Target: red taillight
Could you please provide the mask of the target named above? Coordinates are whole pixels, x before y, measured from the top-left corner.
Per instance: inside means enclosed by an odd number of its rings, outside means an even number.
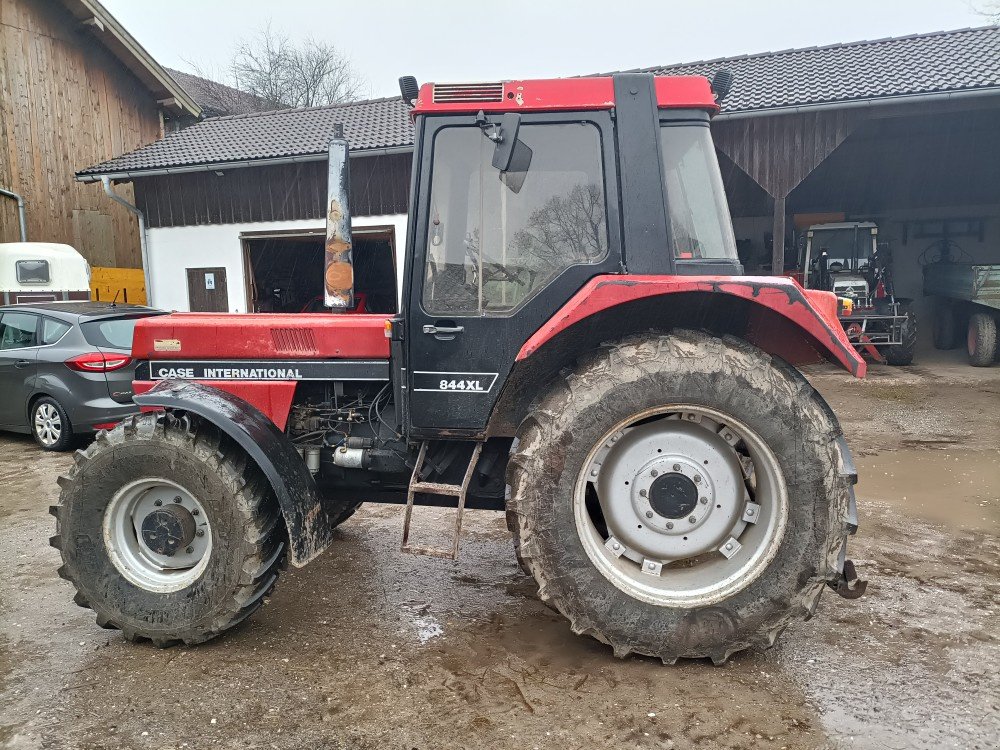
[[[108,354],[101,352],[88,352],[66,360],[65,364],[71,369],[82,372],[107,372],[121,369],[129,365],[133,361],[127,355],[113,354]]]

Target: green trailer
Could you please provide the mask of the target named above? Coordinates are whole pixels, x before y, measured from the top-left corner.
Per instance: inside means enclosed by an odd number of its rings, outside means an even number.
[[[937,349],[954,349],[961,340],[961,334],[965,332],[970,363],[975,366],[988,366],[996,362],[1000,353],[997,343],[997,330],[1000,319],[1000,264],[975,264],[940,262],[924,266],[924,294],[937,299],[933,323],[934,344]]]

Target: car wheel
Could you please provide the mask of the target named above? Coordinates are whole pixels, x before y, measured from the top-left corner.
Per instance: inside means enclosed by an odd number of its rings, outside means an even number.
[[[73,441],[73,432],[71,423],[65,410],[59,402],[48,396],[37,399],[31,407],[29,416],[31,433],[36,442],[43,450],[52,451],[65,451],[71,448]]]

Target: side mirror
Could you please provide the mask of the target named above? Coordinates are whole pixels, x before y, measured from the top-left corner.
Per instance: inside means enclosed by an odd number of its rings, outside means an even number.
[[[499,124],[499,135],[497,139],[492,161],[492,166],[502,172],[506,172],[510,169],[515,150],[521,117],[518,112],[504,114]]]

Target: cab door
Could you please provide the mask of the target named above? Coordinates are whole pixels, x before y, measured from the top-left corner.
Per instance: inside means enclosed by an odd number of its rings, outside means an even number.
[[[414,235],[414,262],[409,281],[407,329],[410,432],[417,436],[479,434],[484,428],[521,347],[592,275],[620,271],[621,261],[617,197],[617,190],[611,117],[606,111],[571,115],[543,114],[523,117],[516,138],[530,150],[530,160],[522,175],[502,173],[492,165],[495,143],[488,136],[490,125],[471,117],[428,118],[421,155]]]

